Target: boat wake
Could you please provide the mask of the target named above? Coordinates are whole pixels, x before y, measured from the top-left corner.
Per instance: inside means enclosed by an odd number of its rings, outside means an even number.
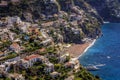
[[[90,64],[84,68],[88,69],[86,70],[92,71],[96,71],[100,69],[100,67],[107,65],[105,64],[100,64],[94,65]]]
[[[109,59],[112,57],[108,56],[106,57]]]
[[[99,68],[95,66],[86,66],[85,68],[89,71],[95,71],[99,70]]]
[[[99,64],[94,66],[98,67],[101,67],[107,65],[105,64]]]
[[[89,66],[93,66],[100,67],[107,65],[105,64],[99,64],[93,65],[95,64],[89,64]]]

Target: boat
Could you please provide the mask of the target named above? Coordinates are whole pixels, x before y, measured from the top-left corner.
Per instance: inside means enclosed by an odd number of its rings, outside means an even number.
[[[87,69],[89,71],[96,71],[100,69],[95,66],[86,66],[85,69]]]

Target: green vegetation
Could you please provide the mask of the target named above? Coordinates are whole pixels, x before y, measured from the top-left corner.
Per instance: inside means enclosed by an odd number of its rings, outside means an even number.
[[[9,78],[0,78],[0,80],[12,80]]]
[[[85,71],[87,70],[81,67],[80,69],[81,70],[76,73],[75,74],[75,80],[100,80],[100,78],[92,75],[92,74],[87,71]]]
[[[18,56],[18,54],[14,53],[10,53],[12,54],[9,54],[2,59],[1,61],[4,60],[6,60],[14,58]]]
[[[5,47],[7,47],[12,43],[10,41],[6,41],[1,44],[0,43],[0,48],[1,52]]]
[[[0,51],[4,51],[4,49],[8,49],[13,42],[17,39],[21,41],[17,41],[21,49],[20,53],[23,58],[30,55],[31,54],[38,54],[43,56],[47,59],[45,60],[47,61],[35,62],[33,66],[26,69],[23,67],[15,65],[11,65],[11,69],[8,73],[16,73],[14,72],[21,74],[25,77],[25,80],[63,80],[71,76],[71,75],[75,76],[75,80],[100,80],[98,76],[94,76],[87,71],[85,69],[81,68],[77,70],[78,72],[76,73],[76,70],[72,67],[76,64],[71,63],[69,64],[69,62],[71,58],[70,56],[65,57],[62,62],[61,56],[65,54],[67,52],[63,51],[62,52],[63,44],[70,43],[81,43],[83,38],[88,37],[95,38],[100,32],[100,25],[101,21],[97,20],[101,18],[95,13],[91,11],[91,7],[83,0],[57,0],[57,2],[48,2],[50,1],[44,2],[47,0],[21,0],[21,2],[16,4],[9,2],[7,8],[6,7],[2,8],[0,6],[0,10],[2,11],[2,14],[5,13],[3,16],[8,16],[6,15],[13,16],[18,16],[29,23],[27,19],[24,18],[31,16],[32,16],[32,20],[30,22],[31,26],[25,26],[28,25],[22,26],[25,22],[21,23],[22,25],[20,25],[16,23],[14,23],[10,30],[10,32],[15,34],[15,40],[12,41],[10,40],[3,41],[1,45],[0,46]],[[16,53],[12,52],[5,56],[4,55],[3,61],[13,58],[17,57],[19,55]],[[46,72],[46,67],[50,66],[46,66],[47,62],[49,62],[54,65],[54,70],[53,70]],[[49,74],[53,72],[51,71],[55,71],[59,73],[60,73],[59,77],[52,78]],[[25,28],[29,30],[25,30],[26,32],[22,31],[21,27],[27,27]],[[75,6],[74,5],[79,7],[74,7],[71,10],[71,6]],[[82,17],[81,20],[77,18],[77,16]],[[45,41],[46,43],[48,42],[47,46],[46,44],[41,44]],[[14,67],[18,69],[17,71],[14,71]],[[55,45],[48,44],[51,42],[55,44]],[[33,25],[37,23],[39,24],[39,26]],[[31,61],[27,64],[28,66],[30,62],[34,62],[35,61]],[[10,80],[7,78],[3,80]],[[58,44],[59,43],[62,45],[58,46]],[[44,48],[46,50],[40,50]],[[41,30],[42,31],[44,32],[42,34]],[[73,17],[72,19],[71,21],[71,17]],[[47,39],[51,39],[50,41]],[[23,55],[21,54],[25,54],[25,56]],[[68,63],[66,66],[67,61]],[[99,33],[96,32],[98,31]],[[0,13],[1,16],[1,12]]]

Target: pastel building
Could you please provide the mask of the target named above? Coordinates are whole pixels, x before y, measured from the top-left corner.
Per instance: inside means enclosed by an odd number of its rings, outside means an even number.
[[[44,59],[44,56],[41,56],[37,54],[33,54],[29,56],[28,56],[23,59],[21,59],[21,64],[19,64],[25,68],[28,68],[33,66],[34,63],[40,61],[41,63]]]

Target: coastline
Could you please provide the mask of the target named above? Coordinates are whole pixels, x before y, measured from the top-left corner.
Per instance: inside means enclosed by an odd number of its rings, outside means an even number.
[[[79,59],[88,49],[94,45],[97,39],[93,39],[93,40],[87,42],[83,44],[75,44],[68,48],[67,50],[73,58]]]
[[[78,59],[86,52],[87,52],[88,49],[92,47],[95,43],[97,39],[94,39],[84,51],[76,58]]]

